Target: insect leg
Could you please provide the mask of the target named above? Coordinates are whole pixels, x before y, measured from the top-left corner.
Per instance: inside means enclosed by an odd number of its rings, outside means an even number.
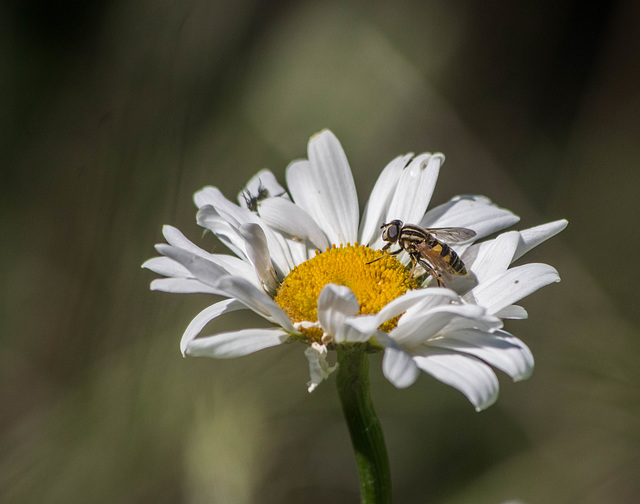
[[[370,264],[374,262],[378,261],[390,255],[396,255],[400,253],[403,249],[401,248],[396,251],[388,252],[384,249],[388,248],[388,246],[384,246],[382,250],[385,251],[385,254],[365,264]],[[391,244],[392,243],[388,244],[391,245]]]
[[[419,257],[418,261],[422,267],[426,270],[426,272],[434,278],[435,278],[437,282],[439,287],[443,287],[445,286],[441,275],[430,265],[425,261]]]
[[[418,253],[410,253],[409,255],[412,262],[412,267],[409,273],[411,277],[413,277],[417,265],[420,260],[419,255]]]

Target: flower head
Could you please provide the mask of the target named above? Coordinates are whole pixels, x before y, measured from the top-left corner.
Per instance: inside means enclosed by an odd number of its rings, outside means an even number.
[[[193,319],[182,336],[181,349],[184,355],[233,358],[287,342],[303,342],[310,367],[310,392],[335,369],[327,363],[328,351],[340,345],[365,344],[370,351],[384,351],[383,373],[398,388],[413,384],[421,370],[463,392],[479,411],[497,399],[498,383],[492,365],[518,380],[529,377],[533,369],[533,357],[525,344],[501,328],[503,318],[526,318],[526,311],[515,303],[541,287],[560,280],[554,268],[544,264],[527,264],[510,268],[511,263],[538,244],[562,230],[567,225],[564,219],[523,231],[509,231],[485,242],[480,240],[517,222],[518,217],[481,196],[457,196],[445,204],[426,211],[444,158],[442,154],[405,155],[392,160],[380,174],[361,217],[353,177],[341,144],[330,131],[324,130],[309,141],[308,159],[291,162],[286,173],[287,189],[281,186],[271,172],[264,169],[251,179],[238,196],[237,204],[226,199],[216,187],[206,187],[194,194],[198,224],[214,233],[235,255],[207,253],[170,225],[163,228],[167,243],[155,246],[162,256],[148,260],[143,266],[165,277],[152,281],[151,289],[177,293],[204,292],[227,298],[206,308]],[[412,269],[410,254],[389,255],[379,250],[384,243],[379,227],[395,219],[425,228],[462,227],[475,231],[475,239],[452,246],[471,274],[438,288],[431,275]],[[197,337],[208,323],[227,312],[248,309],[262,316],[270,326]]]

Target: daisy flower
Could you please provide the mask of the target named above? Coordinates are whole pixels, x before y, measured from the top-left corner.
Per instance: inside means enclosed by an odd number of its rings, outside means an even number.
[[[489,240],[479,241],[518,222],[518,216],[480,196],[460,196],[427,211],[444,158],[443,154],[402,155],[391,161],[380,173],[361,217],[355,183],[345,154],[337,138],[326,129],[309,140],[308,159],[293,161],[286,170],[286,189],[269,170],[262,170],[247,183],[234,204],[215,187],[205,187],[194,194],[198,224],[213,233],[234,255],[207,252],[186,238],[178,229],[166,225],[162,231],[167,243],[155,246],[161,256],[148,260],[143,266],[165,277],[152,281],[151,289],[177,293],[210,293],[224,298],[201,311],[186,328],[179,347],[184,355],[223,358],[238,357],[288,342],[304,343],[310,370],[309,392],[316,388],[337,366],[329,364],[328,352],[357,346],[367,352],[384,351],[383,373],[395,386],[410,386],[422,371],[461,391],[478,411],[490,406],[498,396],[498,380],[492,368],[500,369],[516,381],[527,378],[533,370],[533,358],[525,343],[503,330],[502,318],[526,318],[526,311],[516,303],[539,288],[560,280],[555,269],[545,264],[527,264],[511,267],[513,261],[566,226],[564,219],[523,231],[509,231]],[[408,254],[393,256],[382,253],[381,225],[396,219],[428,228],[459,226],[476,231],[474,239],[452,246],[471,273],[460,282],[437,288],[432,278],[425,274],[415,277]],[[224,314],[238,310],[251,310],[265,319],[266,326],[199,336],[207,324]]]

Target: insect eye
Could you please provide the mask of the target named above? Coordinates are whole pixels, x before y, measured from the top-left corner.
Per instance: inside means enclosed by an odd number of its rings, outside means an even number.
[[[394,239],[398,236],[398,229],[397,225],[392,225],[394,226],[390,226],[388,230],[388,234],[389,238]]]

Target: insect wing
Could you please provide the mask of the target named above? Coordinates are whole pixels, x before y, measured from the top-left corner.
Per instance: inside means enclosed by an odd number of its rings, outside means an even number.
[[[427,228],[423,230],[440,240],[451,243],[459,243],[467,241],[475,237],[477,232],[467,228],[455,227],[446,227],[444,228]]]
[[[451,280],[453,275],[457,275],[458,274],[451,266],[445,258],[451,256],[441,256],[440,252],[430,247],[425,243],[420,243],[414,245],[419,252],[422,259],[446,280]]]

